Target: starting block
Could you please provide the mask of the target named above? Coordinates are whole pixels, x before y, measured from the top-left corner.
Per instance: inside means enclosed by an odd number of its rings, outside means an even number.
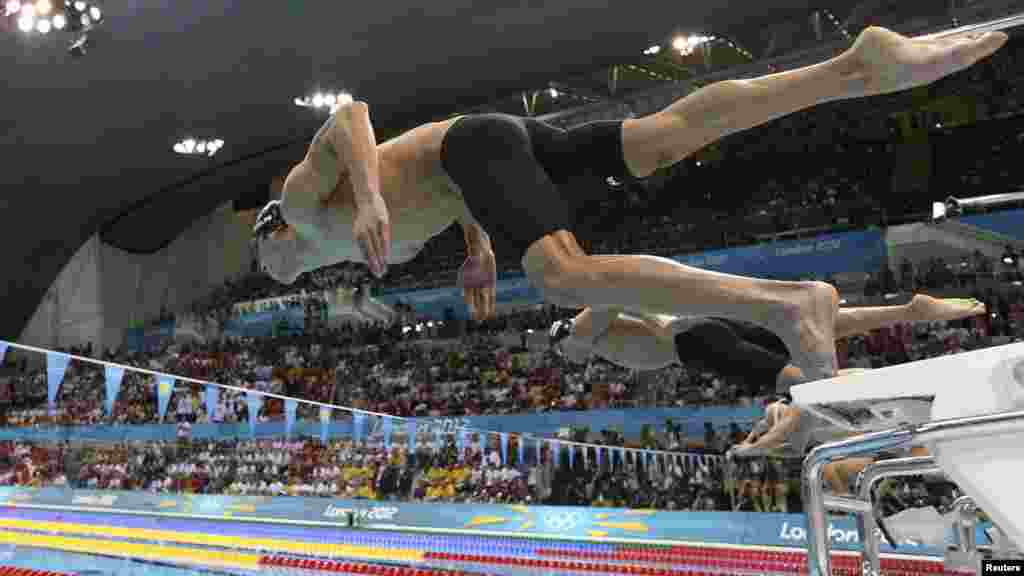
[[[931,359],[794,386],[791,390],[793,404],[853,434],[851,438],[817,447],[804,461],[803,496],[808,525],[809,576],[831,575],[828,549],[826,508],[845,510],[866,518],[870,515],[871,503],[861,500],[825,498],[820,475],[825,464],[853,456],[870,456],[882,451],[923,445],[931,456],[913,463],[908,470],[896,465],[900,475],[941,472],[990,517],[1008,541],[1007,546],[1024,550],[1024,499],[1017,484],[1024,475],[1024,342]],[[865,535],[865,573],[877,573],[877,546],[869,550],[870,533]],[[865,531],[872,527],[869,519]]]

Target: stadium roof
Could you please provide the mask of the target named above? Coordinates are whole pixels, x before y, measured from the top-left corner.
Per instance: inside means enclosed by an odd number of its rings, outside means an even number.
[[[494,2],[450,0],[421,4],[405,2],[278,2],[227,0],[200,2],[134,2],[111,0],[103,4],[107,20],[91,37],[95,44],[82,59],[69,59],[66,40],[52,35],[29,37],[12,28],[0,31],[0,73],[5,80],[0,148],[3,157],[0,240],[4,249],[5,313],[0,323],[0,338],[16,338],[61,268],[87,238],[101,230],[104,241],[130,252],[152,252],[167,244],[199,216],[254,189],[265,189],[270,177],[298,158],[323,117],[294,105],[293,99],[320,89],[345,89],[370,103],[375,124],[385,133],[477,106],[522,90],[545,86],[550,81],[607,67],[678,31],[760,31],[767,22],[807,17],[812,3],[789,0],[766,2],[731,0],[680,3],[661,0],[562,0],[555,2]],[[201,161],[172,153],[172,144],[186,133],[208,133],[227,141],[213,160]],[[850,13],[853,3],[836,2],[835,13]]]

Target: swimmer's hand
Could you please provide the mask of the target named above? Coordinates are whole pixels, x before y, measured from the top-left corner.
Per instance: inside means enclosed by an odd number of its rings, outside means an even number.
[[[880,27],[869,27],[860,34],[852,47],[837,59],[837,68],[844,85],[844,97],[858,97],[885,94],[930,84],[942,78],[969,67],[998,50],[1006,43],[1008,36],[1002,32],[990,32],[982,34],[965,34],[953,37],[924,36],[917,38],[909,38]]]
[[[464,297],[472,318],[477,321],[481,321],[491,317],[495,314],[496,287],[496,260],[493,250],[488,246],[477,246],[459,270],[458,281],[463,290]]]
[[[382,197],[378,194],[374,194],[369,200],[357,203],[357,208],[353,231],[353,239],[360,249],[364,259],[373,275],[380,279],[387,273],[387,263],[390,253],[390,224],[388,210]]]

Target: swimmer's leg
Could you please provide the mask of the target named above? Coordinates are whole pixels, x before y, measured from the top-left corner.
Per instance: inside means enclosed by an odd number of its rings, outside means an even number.
[[[761,325],[780,337],[790,352],[793,364],[802,370],[808,378],[818,379],[833,376],[837,366],[833,331],[839,296],[831,285],[815,282],[783,282],[724,274],[690,267],[668,259],[650,256],[606,255],[586,255],[570,232],[560,231],[544,237],[531,245],[523,259],[523,266],[531,282],[540,289],[549,302],[564,306],[618,307],[650,314],[712,316],[749,321]]]
[[[840,308],[836,319],[835,336],[838,339],[853,335],[862,334],[881,328],[904,323],[917,322],[951,321],[986,314],[986,305],[974,299],[939,299],[920,294],[914,296],[911,302],[903,305],[876,307],[862,307]]]

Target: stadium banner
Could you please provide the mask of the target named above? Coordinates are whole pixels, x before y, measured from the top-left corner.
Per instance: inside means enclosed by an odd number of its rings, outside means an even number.
[[[237,338],[243,337],[250,338],[267,338],[287,333],[301,332],[304,328],[306,315],[304,308],[288,308],[249,313],[237,318],[233,318],[225,322],[223,332],[225,336]]]
[[[996,234],[1020,240],[1024,238],[1024,209],[1017,209],[985,214],[970,215],[961,217],[957,219],[962,223]],[[993,238],[993,241],[998,241],[998,238]]]
[[[460,287],[446,287],[419,291],[386,293],[376,297],[380,303],[390,306],[404,304],[413,307],[418,314],[435,319],[442,319],[449,313],[460,319],[466,319],[470,316]],[[530,284],[524,276],[514,276],[501,278],[496,285],[496,306],[504,308],[524,307],[542,303],[541,293]]]
[[[130,328],[125,330],[124,341],[124,345],[127,350],[133,353],[140,353],[145,352],[162,347],[166,343],[173,341],[175,334],[175,320],[169,320],[147,328]]]
[[[656,430],[663,430],[668,420],[678,427],[683,435],[693,438],[703,438],[705,421],[721,432],[733,422],[746,426],[763,415],[763,407],[708,407],[704,408],[661,408],[549,412],[545,413],[400,419],[416,421],[421,430],[433,428],[449,432],[459,428],[467,428],[495,433],[517,434],[527,431],[537,437],[552,436],[567,428],[588,428],[596,434],[603,430],[616,430],[629,439],[639,439],[643,425],[650,425]],[[121,425],[98,424],[78,426],[28,427],[0,428],[0,440],[62,441],[68,438],[109,442],[132,441],[177,441],[176,424]],[[254,433],[256,438],[284,437],[288,431],[286,421],[256,423],[253,433],[247,423],[198,423],[193,425],[191,437],[195,439],[212,439],[251,438]],[[297,420],[291,432],[293,436],[317,437],[321,434],[319,421]],[[330,421],[327,437],[345,437],[352,433],[351,419]]]
[[[813,275],[819,277],[836,274],[855,272],[875,273],[880,269],[885,261],[886,249],[883,231],[879,230],[862,231],[823,235],[804,240],[787,240],[752,246],[712,251],[676,257],[677,261],[695,267],[721,272],[771,278],[795,279]]]
[[[350,522],[362,529],[406,529],[458,534],[485,534],[534,538],[634,541],[666,544],[693,543],[800,548],[807,546],[806,518],[801,514],[745,512],[691,512],[585,507],[385,502],[326,498],[233,496],[186,494],[154,494],[131,491],[98,491],[51,487],[36,489],[21,487],[0,487],[0,498],[7,507],[75,512],[102,512],[273,523],[303,524],[348,527]],[[830,520],[829,534],[834,549],[855,551],[860,549],[860,539],[852,518],[835,517]],[[897,550],[883,542],[882,552],[941,556],[944,551],[903,541]],[[983,525],[978,530],[979,542],[987,542]]]

